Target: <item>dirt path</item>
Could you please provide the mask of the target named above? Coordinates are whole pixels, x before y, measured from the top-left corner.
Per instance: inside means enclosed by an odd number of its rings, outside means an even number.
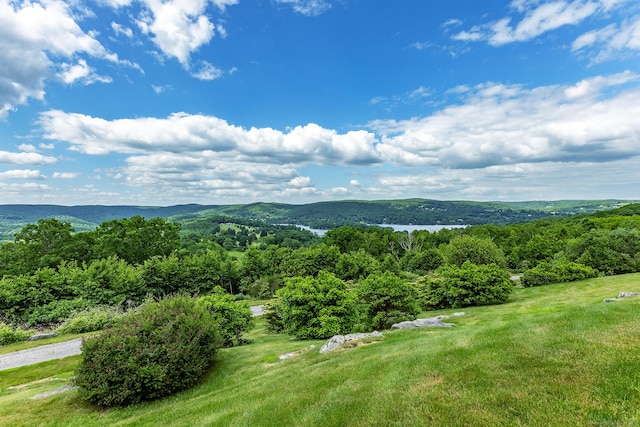
[[[13,368],[20,367],[66,357],[76,355],[81,353],[81,338],[69,341],[45,345],[29,349],[6,354],[0,356],[0,371]],[[250,306],[253,316],[259,316],[263,314],[263,306]]]

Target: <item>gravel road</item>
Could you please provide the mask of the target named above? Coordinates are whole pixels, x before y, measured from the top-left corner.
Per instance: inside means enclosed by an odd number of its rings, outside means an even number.
[[[9,369],[33,364],[80,354],[81,338],[69,341],[45,345],[34,348],[1,355],[0,356],[0,370]]]
[[[45,345],[34,348],[1,355],[0,356],[0,371],[2,370],[25,366],[51,360],[58,359],[79,354],[81,353],[81,338],[69,341]],[[263,306],[250,306],[253,316],[259,316],[263,314]]]

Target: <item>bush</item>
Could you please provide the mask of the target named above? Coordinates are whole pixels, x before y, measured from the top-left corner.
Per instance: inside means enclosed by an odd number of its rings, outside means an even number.
[[[442,254],[446,263],[460,267],[467,261],[477,265],[486,265],[495,264],[501,267],[506,267],[506,260],[503,252],[491,239],[465,235],[451,239],[450,243],[442,247]]]
[[[181,295],[154,302],[148,302],[117,320],[114,327],[106,330],[96,337],[83,340],[82,359],[75,373],[74,383],[78,386],[80,397],[95,404],[108,407],[135,404],[145,400],[153,400],[187,388],[195,384],[208,367],[218,347],[217,320],[205,307],[189,297]]]
[[[249,330],[254,324],[254,319],[248,303],[244,302],[236,302],[234,296],[227,293],[220,287],[216,287],[213,294],[198,298],[197,302],[211,312],[215,317],[218,323],[218,330],[221,340],[222,346],[233,346],[242,343],[241,337],[244,332]]]
[[[364,325],[368,329],[388,329],[392,324],[407,320],[414,320],[420,310],[417,303],[417,295],[414,287],[392,273],[387,272],[381,275],[370,275],[356,287],[358,297],[363,306]]]
[[[117,308],[105,306],[98,306],[82,311],[77,312],[73,314],[62,323],[57,329],[57,333],[82,333],[102,330],[112,326],[120,312]]]
[[[545,285],[549,284],[574,281],[597,277],[599,273],[596,269],[574,262],[568,262],[550,263],[546,262],[540,264],[535,267],[524,272],[520,279],[521,282],[524,287],[529,287]]]
[[[74,312],[76,312],[87,309],[90,305],[89,303],[81,298],[77,298],[72,300],[56,300],[44,305],[30,308],[25,313],[21,318],[29,325],[46,325],[57,324],[72,316]]]
[[[272,333],[281,333],[285,332],[285,329],[282,311],[282,305],[278,299],[277,299],[264,305],[264,315],[262,316],[265,320],[267,332]]]
[[[347,287],[345,282],[325,271],[320,271],[317,278],[309,277],[303,278],[299,277],[288,279],[285,286],[277,292],[280,302],[279,314],[281,315],[285,331],[299,339],[319,339],[328,338],[334,335],[347,333],[351,331],[357,320],[356,302],[354,296]]]
[[[4,323],[0,322],[0,345],[4,345],[22,341],[26,341],[35,332],[28,330],[24,330],[20,328],[14,328]]]
[[[468,261],[459,267],[454,265],[441,267],[434,275],[425,281],[421,294],[421,305],[425,309],[454,308],[502,303],[506,301],[513,287],[505,269],[495,264],[485,265],[476,265]]]

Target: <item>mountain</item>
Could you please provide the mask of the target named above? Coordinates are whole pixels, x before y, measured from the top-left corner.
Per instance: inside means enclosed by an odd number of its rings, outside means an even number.
[[[447,201],[424,199],[404,199],[400,200],[378,200],[374,201],[354,200],[320,202],[300,205],[277,203],[256,203],[241,205],[204,205],[192,204],[161,207],[147,206],[107,206],[93,205],[71,206],[45,205],[0,205],[0,240],[12,240],[14,234],[28,224],[36,223],[39,219],[54,218],[71,223],[76,231],[91,230],[105,221],[132,217],[138,215],[148,218],[161,217],[177,222],[217,215],[222,215],[249,220],[257,220],[277,224],[287,223],[304,225],[316,228],[333,228],[341,225],[370,224],[462,224],[466,225],[515,223],[554,215],[561,216],[589,213],[617,208],[633,202],[624,200],[499,202]]]

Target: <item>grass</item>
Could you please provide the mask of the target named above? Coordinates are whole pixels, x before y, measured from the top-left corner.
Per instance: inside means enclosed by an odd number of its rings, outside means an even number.
[[[278,362],[278,355],[322,345],[323,341],[291,341],[287,336],[266,334],[261,321],[251,334],[252,344],[220,351],[210,370],[198,386],[165,399],[126,408],[104,410],[80,401],[75,391],[31,401],[32,395],[58,387],[68,381],[80,356],[0,372],[0,425],[23,426],[158,426],[426,426],[491,426],[640,425],[640,298],[630,298],[614,303],[602,303],[604,298],[617,296],[620,291],[640,291],[640,275],[636,274],[517,290],[506,304],[465,309],[465,316],[448,319],[456,328],[387,331],[382,342],[321,354],[311,349],[290,360]],[[428,316],[452,313],[453,310],[424,313]],[[18,390],[7,387],[28,384]]]

